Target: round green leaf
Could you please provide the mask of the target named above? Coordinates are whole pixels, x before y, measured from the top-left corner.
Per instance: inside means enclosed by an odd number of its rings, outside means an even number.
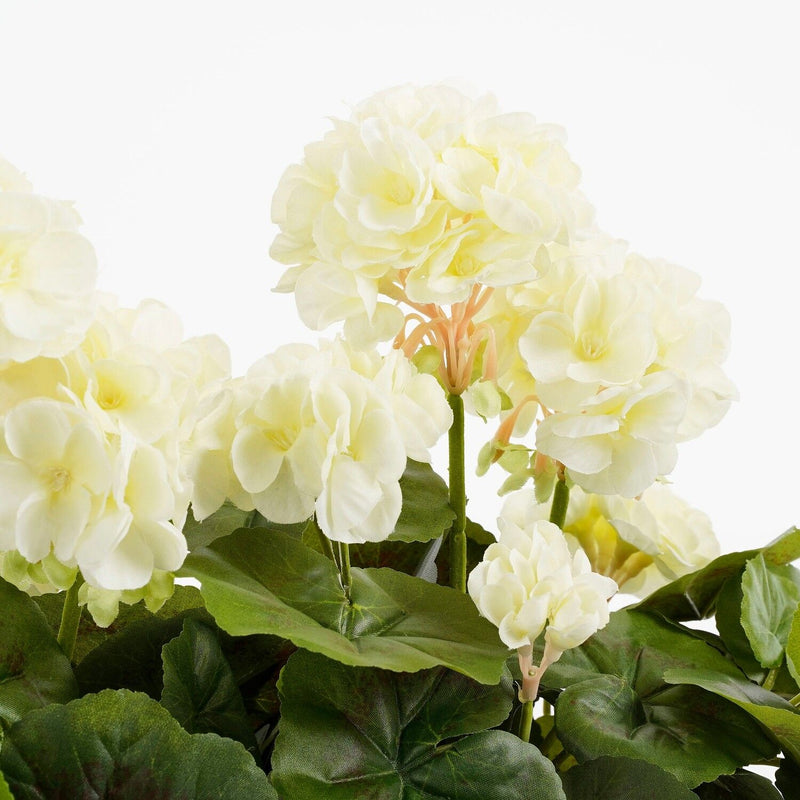
[[[196,620],[189,618],[185,620],[182,633],[162,648],[163,672],[163,689],[160,702],[178,721],[184,729],[191,733],[215,733],[238,741],[254,753],[256,748],[255,738],[246,713],[244,703],[232,671],[223,653],[214,630]]]
[[[243,511],[234,505],[230,501],[226,501],[218,510],[199,523],[190,510],[183,528],[183,533],[186,539],[190,551],[202,546],[206,546],[217,539],[225,536],[242,527],[249,527],[252,523],[254,512]]]
[[[727,651],[751,680],[762,681],[766,675],[766,671],[754,656],[750,642],[741,623],[743,594],[741,584],[741,574],[729,578],[723,586],[718,598],[715,618],[718,631]]]
[[[448,587],[435,585],[390,569],[352,569],[351,603],[341,588],[338,572],[331,561],[282,532],[259,529],[243,529],[189,555],[183,573],[199,578],[207,608],[222,628],[235,636],[266,632],[290,639],[297,645],[349,664],[411,672],[439,665],[447,666],[485,683],[498,683],[508,650],[500,643],[496,628],[479,616],[470,598]]]
[[[776,668],[782,663],[793,617],[800,603],[800,576],[794,568],[788,565],[774,565],[767,562],[763,553],[747,562],[741,583],[743,596],[741,610],[741,623],[755,656],[763,667]]]
[[[800,530],[795,526],[793,526],[782,534],[765,547],[762,551],[767,562],[776,565],[787,564],[799,558],[800,558]]]
[[[747,561],[758,554],[758,549],[722,555],[697,571],[688,574],[660,588],[638,604],[636,608],[643,610],[662,614],[668,618],[679,621],[704,619],[713,615],[719,593],[727,580],[741,572]]]
[[[61,649],[44,615],[31,598],[0,578],[0,690],[0,730],[15,722],[31,710],[53,703],[64,703],[78,696],[78,687],[68,659]]]
[[[716,779],[720,774],[733,772],[737,767],[774,755],[776,748],[747,715],[713,694],[688,686],[662,686],[652,693],[643,691],[624,678],[613,675],[606,675],[569,686],[560,696],[556,706],[556,725],[559,737],[567,750],[581,762],[604,756],[622,756],[650,762],[669,772],[688,787]]]
[[[565,652],[561,658],[545,672],[542,682],[544,686],[555,689],[605,674],[610,674],[626,678],[642,694],[649,695],[663,687],[663,674],[666,669],[684,667],[704,667],[726,674],[739,675],[739,669],[706,640],[704,635],[663,618],[634,610],[624,609],[612,613],[609,624],[579,647]]]
[[[427,542],[445,533],[452,525],[455,515],[449,504],[449,494],[447,484],[428,464],[414,461],[409,459],[404,473],[400,481],[403,501],[400,515],[393,532],[389,538],[390,541],[418,542]]]
[[[251,800],[278,800],[264,773],[240,744],[211,734],[189,734],[156,702],[141,693],[108,690],[72,702],[64,706],[52,706],[29,713],[9,730],[0,753],[0,766],[16,800],[74,800],[78,798],[113,798],[117,800],[229,800],[236,797]]]
[[[202,596],[195,587],[178,587],[174,596],[154,615],[141,604],[122,608],[120,616],[108,629],[97,629],[89,619],[82,623],[81,639],[85,646],[93,645],[76,667],[75,672],[83,693],[98,692],[104,689],[126,688],[146,693],[157,700],[162,690],[162,647],[169,641],[179,635],[187,618],[191,617],[214,622],[203,606]]]
[[[800,686],[800,607],[799,605],[793,616],[787,641],[786,649],[787,663],[788,668],[795,682]]]
[[[409,675],[376,669],[348,667],[310,652],[297,651],[288,662],[279,681],[282,715],[274,753],[272,778],[281,795],[294,800],[351,800],[364,797],[381,800],[446,798],[450,800],[506,800],[511,797],[532,800],[565,800],[552,764],[536,748],[503,731],[483,730],[503,723],[511,708],[511,685],[508,679],[499,686],[484,686],[442,667]]]
[[[723,676],[704,670],[683,669],[685,670],[671,670],[664,675],[666,682],[676,684],[692,684],[714,693],[745,710],[765,728],[780,745],[784,752],[800,764],[800,713],[791,704],[774,694],[748,681],[728,676]]]
[[[797,789],[800,784],[800,765],[789,759],[781,759],[779,767],[775,775],[775,781],[776,785],[783,795],[786,800],[791,800],[797,796]]]
[[[567,800],[660,800],[696,800],[696,795],[677,780],[673,775],[647,762],[628,758],[601,757],[592,761],[573,767],[563,775],[562,780]]]
[[[695,789],[695,794],[703,800],[784,800],[783,796],[767,778],[744,770],[739,770],[734,775],[722,776],[712,783],[704,784]]]

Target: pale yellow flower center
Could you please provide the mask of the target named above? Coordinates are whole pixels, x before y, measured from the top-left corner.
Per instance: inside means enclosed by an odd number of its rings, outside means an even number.
[[[586,331],[581,334],[578,342],[581,356],[587,360],[595,360],[601,357],[604,353],[606,348],[606,344],[602,336],[593,331]]]
[[[470,255],[457,255],[453,260],[451,267],[453,272],[460,276],[473,276],[477,274],[481,271],[483,264],[477,259]]]
[[[390,173],[387,180],[387,197],[393,202],[398,205],[406,205],[412,202],[414,196],[414,192],[408,181],[401,175],[397,173]]]
[[[71,472],[62,466],[53,466],[48,469],[45,480],[49,488],[52,493],[58,493],[69,489],[72,479]]]
[[[292,448],[296,438],[296,433],[290,429],[273,429],[265,432],[265,437],[280,450],[287,452]]]
[[[118,408],[122,405],[124,397],[122,392],[118,387],[112,386],[106,386],[101,388],[98,394],[97,401],[98,405],[104,410],[113,410]]]
[[[20,269],[19,260],[25,249],[24,244],[18,239],[6,237],[0,238],[0,286],[12,284],[16,282],[19,276]]]

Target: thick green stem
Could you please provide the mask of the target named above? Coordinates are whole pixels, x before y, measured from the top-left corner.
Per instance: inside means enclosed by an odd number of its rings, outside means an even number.
[[[464,409],[462,396],[451,394],[447,398],[453,414],[453,422],[449,432],[449,502],[456,516],[450,534],[450,585],[464,594],[466,591],[467,550],[466,541],[466,501],[465,474],[464,421]]]
[[[800,706],[800,694],[796,694],[789,702],[796,708]]]
[[[79,589],[83,581],[79,575],[73,584],[65,593],[61,620],[57,640],[63,651],[72,662],[82,610],[78,602]]]
[[[527,701],[523,702],[521,712],[519,728],[519,738],[524,742],[529,743],[532,726],[534,701],[532,699]]]
[[[556,482],[554,490],[550,516],[549,521],[555,524],[563,530],[569,501],[569,489],[563,477],[561,477]]]

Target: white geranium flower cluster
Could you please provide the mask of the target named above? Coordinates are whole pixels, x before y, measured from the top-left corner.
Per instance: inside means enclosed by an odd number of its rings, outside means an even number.
[[[347,543],[385,540],[394,530],[402,501],[399,483],[408,458],[429,462],[429,449],[450,426],[453,416],[439,385],[430,375],[420,374],[398,350],[383,358],[375,352],[353,350],[340,340],[316,347],[287,344],[251,367],[246,377],[232,380],[205,399],[203,414],[193,436],[191,470],[194,483],[192,510],[199,520],[214,512],[227,498],[244,510],[257,509],[266,519],[278,523],[302,522],[314,515],[321,529],[330,540]]]
[[[144,302],[136,309],[119,309],[106,297],[80,345],[58,359],[41,357],[0,368],[0,482],[4,487],[0,507],[0,549],[4,576],[21,586],[48,584],[60,589],[72,584],[79,569],[85,581],[81,596],[97,619],[107,624],[115,617],[117,601],[146,597],[156,605],[171,593],[171,573],[180,567],[188,551],[182,530],[192,488],[184,465],[184,449],[194,424],[195,404],[205,384],[229,375],[227,347],[214,336],[182,342],[180,321],[158,302]]]
[[[0,156],[0,365],[10,361],[23,362],[39,356],[57,357],[65,354],[79,343],[92,320],[97,265],[93,247],[78,231],[80,218],[70,204],[34,194],[26,177]]]
[[[499,539],[487,547],[482,561],[468,576],[468,590],[480,613],[498,627],[500,638],[509,648],[520,650],[521,663],[528,662],[522,677],[529,677],[531,646],[544,631],[545,650],[538,676],[566,650],[579,646],[594,633],[606,625],[609,619],[608,599],[617,591],[617,585],[611,578],[592,572],[588,558],[582,550],[571,551],[561,530],[554,524],[539,518],[534,504],[515,502],[508,498],[498,519]],[[524,699],[535,699],[535,689]]]
[[[481,319],[495,329],[498,354],[498,384],[516,406],[498,437],[500,445],[507,443],[514,427],[524,432],[516,416],[522,406],[535,403],[545,412],[536,429],[536,450],[562,463],[573,481],[588,492],[635,497],[674,467],[677,457],[676,443],[696,436],[719,421],[737,392],[722,370],[729,343],[729,318],[722,305],[697,298],[698,276],[679,267],[627,253],[621,243],[599,236],[595,242],[568,249],[550,247],[551,270],[540,280],[495,293]]]
[[[576,486],[572,488],[563,529],[572,550],[583,549],[594,571],[613,578],[622,592],[644,596],[670,581],[701,568],[719,555],[720,548],[707,515],[689,505],[664,484],[656,483],[645,491],[639,499],[586,493]],[[533,489],[525,489],[508,496],[503,513],[515,519],[548,520],[550,512],[550,503],[537,503]]]
[[[406,351],[410,356],[422,337],[438,340],[449,363],[444,382],[459,394],[464,388],[466,352],[479,346],[468,323],[483,288],[507,286],[536,278],[545,267],[543,246],[555,242],[566,243],[591,224],[592,210],[578,189],[579,171],[566,152],[562,129],[537,123],[530,114],[500,114],[492,97],[473,100],[455,89],[442,85],[422,88],[403,86],[378,94],[355,108],[349,121],[334,120],[334,130],[306,148],[304,162],[288,167],[273,199],[272,217],[281,230],[270,252],[277,261],[290,265],[276,289],[294,292],[301,319],[317,331],[344,319],[346,333],[352,340],[363,343],[399,336],[404,341],[404,312],[395,304],[400,301],[415,310],[419,332]],[[444,312],[438,304],[455,304],[451,312]],[[452,320],[455,327],[447,330],[444,320]]]

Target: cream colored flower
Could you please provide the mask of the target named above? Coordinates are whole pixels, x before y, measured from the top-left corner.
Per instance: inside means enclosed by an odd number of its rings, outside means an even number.
[[[629,385],[642,378],[656,355],[656,341],[652,326],[646,314],[640,311],[635,284],[621,276],[599,281],[590,276],[582,276],[572,286],[565,296],[563,310],[543,312],[537,315],[519,341],[520,352],[537,384],[537,393],[542,402],[550,408],[566,410],[605,387]]]
[[[643,377],[642,382],[629,386],[608,388],[580,404],[574,413],[558,413],[550,415],[538,425],[536,436],[537,450],[563,463],[567,468],[572,479],[586,491],[602,494],[617,494],[627,497],[635,497],[651,485],[656,478],[672,471],[677,458],[677,429],[685,414],[687,391],[684,383],[670,372],[664,371]]]
[[[0,479],[3,489],[0,505],[0,551],[16,550],[29,562],[39,562],[53,552],[58,560],[66,564],[74,564],[76,547],[86,530],[101,514],[111,487],[112,457],[100,432],[85,411],[55,400],[35,399],[23,402],[8,412],[2,423],[2,439],[0,443]]]
[[[94,311],[94,294],[97,266],[93,247],[77,230],[79,218],[68,205],[23,191],[0,191],[0,361],[25,361],[40,355],[55,357],[63,355],[79,343],[92,319]]]
[[[344,319],[360,331],[395,335],[400,323],[383,312],[378,325],[373,318],[380,306],[379,296],[416,303],[465,303],[476,286],[500,287],[533,279],[540,273],[539,249],[549,242],[568,241],[591,222],[591,210],[577,188],[579,172],[565,152],[561,130],[537,124],[529,115],[499,115],[490,97],[475,101],[451,87],[400,87],[383,92],[359,105],[348,122],[336,121],[334,131],[306,150],[304,163],[289,168],[282,178],[273,203],[273,219],[282,229],[271,251],[274,258],[290,266],[278,286],[279,291],[295,291],[301,316],[315,330]]]
[[[544,631],[549,662],[556,660],[564,650],[580,645],[593,633],[609,622],[608,600],[618,589],[613,580],[591,572],[588,560],[582,551],[571,553],[566,540],[558,527],[546,520],[509,519],[502,511],[498,523],[501,531],[498,541],[487,548],[482,561],[469,575],[468,590],[480,613],[498,627],[500,638],[511,649],[529,648]]]

